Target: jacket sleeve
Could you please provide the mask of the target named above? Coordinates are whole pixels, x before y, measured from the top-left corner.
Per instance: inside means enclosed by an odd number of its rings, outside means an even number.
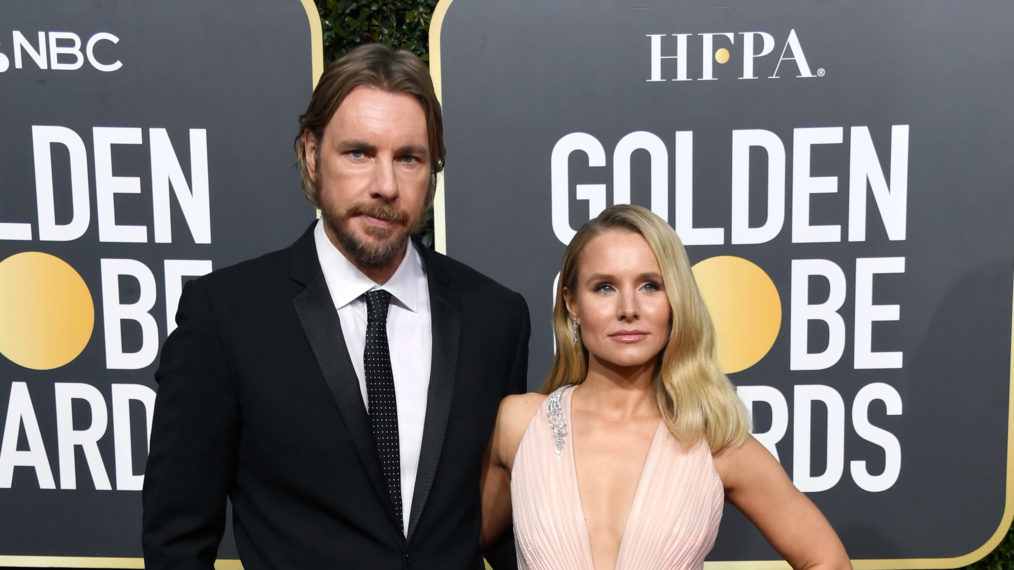
[[[519,294],[515,293],[517,300],[517,317],[519,321],[519,333],[517,341],[515,356],[508,377],[507,394],[517,394],[527,392],[527,377],[529,344],[531,328],[529,310],[524,297]]]
[[[212,569],[224,529],[227,497],[235,472],[239,415],[234,375],[229,366],[213,307],[199,280],[188,283],[182,294],[177,315],[178,327],[166,341],[156,375],[158,386],[142,499],[143,503],[142,543],[146,567],[150,570],[169,569]]]

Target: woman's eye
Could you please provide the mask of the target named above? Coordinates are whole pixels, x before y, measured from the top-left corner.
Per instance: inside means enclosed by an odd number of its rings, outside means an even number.
[[[598,292],[606,292],[604,293],[612,292],[614,289],[611,284],[607,283],[600,283],[594,286],[593,291]]]
[[[657,282],[653,281],[649,281],[644,284],[642,288],[647,291],[661,291],[662,289],[661,285]]]

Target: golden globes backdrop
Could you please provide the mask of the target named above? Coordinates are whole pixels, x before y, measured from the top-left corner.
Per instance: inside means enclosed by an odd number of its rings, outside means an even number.
[[[153,374],[160,345],[172,327],[181,286],[187,279],[291,242],[314,214],[302,198],[291,150],[296,124],[321,67],[319,20],[311,0],[217,2],[5,0],[0,7],[0,446],[0,566],[140,567],[140,497],[154,394]]]
[[[1014,191],[1014,112],[1009,104],[1014,57],[1008,37],[1014,9],[1011,2],[738,0],[732,1],[453,0],[439,4],[431,33],[431,55],[444,106],[448,154],[438,240],[449,253],[525,294],[534,315],[529,387],[538,388],[552,358],[550,312],[562,251],[581,224],[612,203],[636,203],[649,207],[673,226],[687,245],[697,278],[720,333],[720,359],[753,415],[753,432],[835,525],[858,568],[942,568],[968,564],[996,545],[1011,523],[1009,466]],[[777,555],[743,517],[729,508],[710,560],[735,568],[765,568]]]

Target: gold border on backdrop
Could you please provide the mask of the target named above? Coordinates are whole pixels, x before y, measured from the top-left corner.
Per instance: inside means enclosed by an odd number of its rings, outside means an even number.
[[[440,39],[442,28],[443,20],[453,0],[440,0],[434,10],[430,25],[429,36],[430,72],[438,99],[443,106],[442,93],[441,64],[441,46]],[[434,247],[436,251],[446,254],[446,227],[445,206],[444,173],[439,173],[437,180],[437,185],[433,205],[434,227]]]
[[[316,6],[313,0],[299,0],[305,9],[310,29],[310,40],[312,83],[312,87],[315,88],[322,73],[324,67],[323,58],[322,29],[320,17]]]
[[[0,565],[14,567],[55,568],[90,568],[113,569],[144,569],[144,562],[142,558],[114,558],[55,556],[0,556]],[[216,570],[243,570],[242,566],[238,560],[218,560],[215,564]]]
[[[980,547],[965,555],[951,558],[907,559],[896,560],[886,559],[854,560],[853,564],[856,569],[876,569],[883,568],[916,569],[955,568],[974,563],[988,555],[1003,541],[1010,529],[1014,514],[1012,507],[1012,491],[1014,491],[1014,475],[1011,470],[1014,465],[1014,448],[1011,443],[1014,438],[1014,387],[1014,305],[1012,305],[1011,324],[1011,332],[1010,379],[1008,393],[1007,463],[1006,478],[1006,494],[1003,512],[998,527],[991,537]],[[1012,290],[1012,302],[1014,302],[1014,290]]]
[[[1014,445],[1014,416],[1011,412],[1014,408],[1014,309],[1011,318],[1011,353],[1009,383],[1006,495],[1003,513],[996,531],[982,546],[965,555],[950,558],[894,559],[856,559],[852,561],[854,568],[865,570],[886,568],[909,569],[923,569],[954,568],[970,564],[988,555],[1006,536],[1014,518],[1012,499],[1014,495]],[[436,93],[442,104],[441,46],[440,42],[443,20],[453,0],[440,0],[434,11],[429,32],[430,52],[430,70]],[[433,207],[434,215],[435,250],[447,254],[444,181],[440,175]],[[704,562],[705,570],[783,570],[791,567],[783,561],[727,561],[723,562]]]
[[[434,89],[439,101],[443,106],[442,91],[440,47],[440,37],[444,17],[453,0],[440,0],[434,10],[430,25],[429,34],[430,73],[434,84]],[[434,227],[434,249],[441,253],[446,254],[446,232],[444,174],[440,173],[437,178],[437,185],[433,205]],[[484,559],[484,570],[493,570],[489,563]]]
[[[119,569],[123,568],[144,569],[144,558],[106,557],[41,556],[0,555],[0,566],[48,568],[56,567],[65,568],[88,568]],[[323,71],[322,27],[314,0],[299,0],[306,13],[310,30],[310,41],[312,86],[315,87]],[[216,560],[215,568],[219,570],[243,570],[240,560],[231,559]]]

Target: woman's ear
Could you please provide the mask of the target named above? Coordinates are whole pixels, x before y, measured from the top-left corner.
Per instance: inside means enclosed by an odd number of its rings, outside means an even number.
[[[575,305],[576,305],[575,301],[572,297],[570,290],[564,286],[563,291],[563,297],[568,314],[572,321],[579,321],[579,316],[577,313]]]

